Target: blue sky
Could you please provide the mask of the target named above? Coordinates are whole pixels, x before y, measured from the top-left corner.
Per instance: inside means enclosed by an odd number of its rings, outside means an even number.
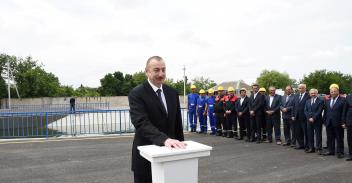
[[[350,74],[352,70],[352,13],[352,0],[256,0],[246,1],[240,0],[221,0],[217,1],[203,0],[114,0],[65,0],[0,0],[0,52],[23,57],[30,55],[44,64],[46,70],[58,76],[62,84],[77,86],[81,84],[94,87],[99,86],[99,81],[105,74],[119,70],[125,73],[132,73],[143,70],[148,56],[161,55],[166,60],[168,77],[175,79],[182,79],[182,67],[186,64],[188,79],[200,76],[211,78],[217,82],[243,79],[248,83],[253,83],[263,69],[276,70],[287,73],[293,78],[299,80],[303,75],[318,69],[328,69]]]

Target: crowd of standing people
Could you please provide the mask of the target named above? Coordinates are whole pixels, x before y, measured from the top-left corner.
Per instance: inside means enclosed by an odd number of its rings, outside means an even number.
[[[258,84],[252,84],[252,92],[248,97],[246,88],[240,89],[240,95],[236,97],[234,87],[229,87],[226,92],[223,87],[219,86],[216,92],[211,88],[206,92],[201,88],[198,95],[196,86],[191,86],[192,93],[188,94],[188,116],[191,132],[203,133],[208,133],[208,117],[211,129],[210,135],[234,138],[248,142],[264,143],[271,143],[275,142],[278,145],[288,146],[298,150],[303,150],[307,153],[318,153],[319,155],[330,156],[336,155],[337,158],[344,158],[344,137],[345,129],[347,129],[347,138],[349,151],[349,155],[345,161],[352,161],[352,94],[348,95],[347,97],[340,95],[338,84],[331,84],[330,88],[330,96],[326,98],[319,97],[318,90],[313,88],[308,91],[306,84],[299,84],[297,93],[294,93],[292,86],[286,86],[284,96],[276,94],[276,88],[272,86],[268,88],[268,96],[265,88],[260,88]],[[326,147],[323,148],[323,126],[325,126],[326,134]],[[281,127],[283,124],[283,130],[284,138],[281,140]],[[197,122],[199,120],[200,130],[197,132]]]

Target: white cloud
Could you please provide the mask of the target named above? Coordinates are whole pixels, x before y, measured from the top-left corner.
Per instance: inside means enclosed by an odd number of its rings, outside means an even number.
[[[182,79],[182,66],[186,65],[188,78],[199,76],[209,77],[218,82],[225,80],[235,80],[242,79],[249,83],[253,82],[263,69],[284,71],[296,79],[301,79],[304,74],[319,69],[333,69],[351,73],[352,45],[352,23],[350,13],[351,2],[346,0],[342,2],[323,0],[298,1],[280,0],[233,1],[227,0],[220,1],[200,0],[191,1],[181,0],[177,1],[137,0],[88,0],[83,1],[41,0],[19,0],[13,1],[5,0],[0,2],[0,52],[23,57],[30,55],[44,63],[46,69],[58,76],[63,84],[78,86],[82,84],[92,86],[99,86],[99,81],[105,74],[119,70],[125,73],[132,73],[143,70],[147,57],[154,55],[162,55],[167,63],[169,78]]]

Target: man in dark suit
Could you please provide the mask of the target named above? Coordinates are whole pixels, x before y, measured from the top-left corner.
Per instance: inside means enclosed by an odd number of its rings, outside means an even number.
[[[272,86],[270,87],[269,88],[269,95],[265,97],[265,105],[266,123],[266,127],[268,136],[267,137],[267,142],[271,143],[272,142],[272,138],[273,126],[274,128],[275,140],[277,145],[281,145],[281,128],[280,123],[281,115],[280,110],[281,96],[276,94],[276,88]]]
[[[152,183],[151,168],[151,164],[138,153],[137,146],[149,145],[153,144],[161,146],[165,146],[171,148],[185,148],[186,144],[182,142],[184,139],[180,107],[178,94],[175,90],[164,84],[166,67],[162,58],[158,56],[152,56],[147,62],[145,72],[149,80],[131,90],[128,97],[129,101],[131,120],[135,128],[135,134],[132,151],[132,170],[134,173],[134,177],[135,183]]]
[[[250,97],[249,102],[250,120],[251,136],[251,140],[249,141],[253,142],[256,140],[257,144],[261,142],[262,130],[261,131],[262,124],[262,120],[264,117],[263,111],[264,109],[265,96],[264,96],[258,92],[259,88],[259,85],[257,84],[253,84],[252,87],[253,92]],[[255,136],[256,134],[256,138]]]
[[[342,126],[345,128],[347,128],[347,139],[348,143],[349,155],[346,161],[352,161],[352,94],[349,94],[346,99],[346,103],[345,103],[343,115],[344,115],[343,122],[345,122],[346,123]]]
[[[342,97],[339,96],[339,88],[337,87],[332,87],[330,90],[330,99],[326,101],[325,102],[325,106],[323,119],[326,127],[327,137],[328,151],[322,155],[335,155],[335,141],[336,139],[337,146],[336,148],[337,158],[343,158],[344,156],[344,133],[343,124],[344,126],[343,117],[343,110],[345,105],[346,99]]]
[[[240,89],[240,99],[238,99],[236,103],[236,107],[235,107],[239,123],[240,131],[238,140],[242,140],[244,137],[244,136],[248,137],[244,140],[249,141],[251,132],[250,125],[249,106],[248,108],[249,99],[246,94],[247,90],[245,88],[241,88],[243,89]]]
[[[293,91],[292,87],[291,86],[287,86],[285,89],[285,95],[282,97],[280,109],[282,113],[282,117],[283,121],[284,129],[285,143],[282,144],[285,146],[291,146],[289,145],[295,146],[296,142],[296,136],[294,126],[292,123],[293,122],[292,117],[293,102],[294,97],[292,93]]]
[[[320,154],[322,150],[322,113],[324,104],[322,100],[318,97],[317,98],[318,93],[318,89],[311,89],[309,92],[310,96],[310,100],[306,101],[305,109],[305,113],[307,120],[307,125],[308,145],[309,149],[305,151],[308,153],[314,153],[316,149],[319,154]],[[316,144],[314,147],[314,135],[315,133]]]
[[[294,148],[296,149],[308,149],[308,145],[307,126],[307,121],[306,117],[304,113],[304,109],[306,102],[309,98],[309,97],[306,91],[306,85],[301,83],[298,87],[299,92],[294,98],[292,114],[293,115],[292,119],[295,126],[296,132],[296,139],[299,145]]]

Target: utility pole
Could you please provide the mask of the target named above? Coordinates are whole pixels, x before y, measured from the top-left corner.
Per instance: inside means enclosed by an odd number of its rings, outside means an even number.
[[[183,102],[185,106],[186,103],[186,74],[185,76],[186,68],[184,64],[183,70],[184,84],[184,97]]]
[[[15,79],[13,75],[13,71],[10,66],[10,61],[7,57],[6,60],[7,60],[6,64],[6,68],[7,67],[5,71],[6,72],[1,73],[1,76],[5,79],[7,79],[8,91],[8,108],[11,109],[11,87],[14,87],[16,91],[18,97],[20,100],[20,97],[17,86]]]
[[[7,76],[8,82],[7,80],[8,86],[8,108],[11,109],[11,95],[10,91],[11,87],[10,78],[11,80],[10,75],[10,63],[7,59]]]

